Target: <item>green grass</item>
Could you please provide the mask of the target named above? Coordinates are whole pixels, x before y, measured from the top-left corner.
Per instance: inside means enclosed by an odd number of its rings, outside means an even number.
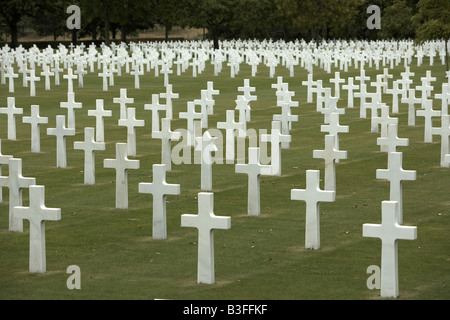
[[[387,169],[387,155],[378,151],[377,134],[370,133],[370,119],[359,119],[359,108],[347,109],[339,122],[350,127],[350,134],[340,134],[340,150],[348,150],[348,159],[337,164],[337,197],[335,203],[321,203],[321,249],[317,251],[304,250],[305,202],[290,201],[290,189],[305,187],[305,171],[311,169],[320,170],[323,178],[323,160],[312,158],[313,150],[324,149],[324,134],[319,131],[324,117],[315,111],[315,104],[306,104],[306,87],[301,85],[307,73],[298,67],[293,79],[284,68],[278,67],[276,76],[283,76],[301,106],[292,110],[299,115],[299,122],[293,124],[291,149],[282,151],[282,176],[261,178],[261,217],[247,217],[247,175],[234,174],[234,165],[214,165],[213,172],[214,211],[216,215],[231,217],[231,230],[215,230],[215,285],[197,285],[197,229],[181,228],[181,214],[197,214],[197,194],[200,190],[200,165],[172,165],[172,172],[167,174],[167,182],[181,185],[181,196],[168,196],[167,211],[168,240],[160,241],[152,240],[152,195],[138,194],[138,182],[152,182],[152,165],[160,163],[160,140],[150,138],[151,112],[144,110],[143,105],[151,102],[151,94],[164,92],[163,77],[155,78],[152,72],[141,78],[141,90],[134,90],[134,77],[127,75],[115,79],[115,86],[102,92],[102,79],[95,74],[85,75],[83,90],[74,85],[77,102],[83,102],[83,109],[76,111],[76,137],[67,137],[68,169],[56,169],[56,138],[46,135],[46,128],[55,127],[55,115],[67,113],[58,104],[67,100],[67,82],[62,80],[62,85],[45,92],[43,78],[37,85],[37,97],[29,97],[29,88],[22,88],[21,81],[16,81],[16,106],[24,108],[24,115],[30,115],[30,105],[39,104],[41,116],[49,116],[49,124],[41,127],[41,154],[30,154],[30,127],[17,118],[17,141],[7,141],[6,115],[0,116],[0,135],[3,153],[23,159],[23,176],[36,178],[38,185],[46,185],[46,207],[62,209],[62,221],[46,223],[47,274],[28,274],[29,231],[25,220],[23,233],[8,232],[8,189],[3,189],[3,203],[0,208],[0,299],[290,299],[380,299],[379,290],[366,289],[367,267],[380,264],[381,250],[380,240],[362,237],[362,224],[381,222],[381,202],[389,198],[389,182],[376,180],[376,169]],[[440,168],[440,138],[435,135],[433,144],[423,143],[424,119],[417,117],[416,127],[407,127],[407,106],[402,104],[399,116],[399,138],[409,138],[410,146],[398,148],[404,153],[403,169],[417,170],[417,180],[403,183],[404,225],[418,226],[418,239],[414,241],[399,241],[399,261],[400,299],[450,299],[450,218],[448,194],[449,169]],[[180,77],[171,75],[170,81],[181,99],[175,100],[172,129],[186,128],[186,120],[178,120],[178,113],[186,110],[186,102],[198,99],[208,80],[221,92],[216,98],[215,114],[209,118],[210,127],[215,128],[217,122],[225,120],[226,110],[234,109],[237,89],[247,77],[256,88],[257,101],[252,103],[252,120],[248,128],[269,130],[273,114],[279,113],[273,85],[277,78],[270,79],[268,68],[260,67],[256,78],[250,78],[250,68],[242,64],[240,73],[232,80],[227,66],[219,77],[213,77],[213,67],[208,65],[204,73],[193,79],[189,70]],[[126,129],[117,125],[119,113],[113,98],[118,97],[120,88],[128,88],[128,96],[134,98],[138,119],[146,120],[146,127],[137,129],[137,153],[141,169],[129,171],[129,210],[115,210],[115,170],[103,168],[103,159],[115,158],[115,142],[126,142]],[[83,151],[73,150],[73,141],[84,141],[83,127],[95,126],[95,118],[87,116],[88,110],[95,109],[95,99],[104,99],[106,109],[114,110],[113,117],[105,119],[106,151],[96,153],[96,186],[83,185]],[[422,68],[412,64],[415,87],[428,69],[439,79],[434,84],[435,92],[440,92],[445,67],[437,64],[430,68],[425,60]],[[77,264],[81,270],[81,290],[68,290],[66,268]],[[0,104],[3,108],[9,95],[7,84],[0,87]],[[315,68],[315,78],[323,79],[326,86],[331,75]],[[372,80],[383,70],[366,69]],[[339,106],[345,108],[346,92],[342,90]],[[359,71],[351,68],[345,77],[358,75]],[[397,79],[404,67],[398,67],[392,72]],[[24,205],[28,200],[28,191],[24,190]],[[383,101],[389,104],[390,98],[386,94]],[[440,102],[435,101],[435,108],[440,109]]]

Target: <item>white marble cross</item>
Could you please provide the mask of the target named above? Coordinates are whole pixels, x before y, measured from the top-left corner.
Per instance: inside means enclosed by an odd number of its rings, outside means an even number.
[[[7,165],[9,164],[9,160],[14,157],[11,155],[3,155],[1,149],[1,139],[0,141],[0,178],[2,175],[2,165]],[[3,201],[3,194],[2,190],[1,181],[0,183],[0,205]]]
[[[435,99],[440,99],[441,101],[441,114],[443,115],[447,115],[448,113],[448,107],[450,104],[450,84],[446,83],[442,84],[442,92],[437,94],[435,94]]]
[[[50,71],[50,67],[48,65],[44,65],[43,72],[41,72],[41,76],[43,76],[45,80],[45,90],[49,90],[51,89],[50,80],[50,76],[53,76],[54,74],[54,73]]]
[[[334,83],[335,90],[334,92],[334,96],[339,99],[340,97],[340,85],[341,83],[345,83],[345,79],[340,78],[340,74],[339,72],[335,72],[335,78],[330,79],[330,83]]]
[[[415,95],[415,89],[408,89],[408,94],[406,98],[402,98],[401,101],[403,103],[408,104],[408,126],[415,126],[415,119],[416,115],[415,104],[418,104],[422,102],[422,99],[416,98]]]
[[[238,91],[243,93],[243,97],[248,101],[257,101],[257,96],[251,94],[256,91],[256,88],[250,86],[250,80],[248,79],[244,79],[244,86],[242,87],[238,87]],[[247,116],[247,121],[250,121],[250,113],[248,113]]]
[[[384,138],[387,137],[388,131],[387,131],[389,123],[390,124],[398,124],[398,118],[392,117],[390,117],[389,112],[390,112],[389,108],[390,107],[385,105],[380,107],[381,113],[382,114],[378,117],[372,117],[374,124],[379,125],[380,125],[381,129],[380,132],[380,136]]]
[[[115,169],[116,173],[116,209],[128,209],[128,169],[139,169],[140,165],[140,160],[129,160],[127,156],[127,143],[116,143],[116,159],[104,159],[104,168]]]
[[[133,104],[134,102],[134,98],[128,98],[127,95],[127,89],[120,89],[120,97],[118,98],[113,98],[113,102],[116,103],[118,103],[120,106],[120,119],[126,119],[127,117],[127,104]]]
[[[323,159],[325,162],[325,178],[324,189],[328,191],[336,191],[336,170],[335,168],[336,160],[341,159],[347,159],[347,151],[341,151],[336,148],[336,135],[325,135],[325,150],[313,150],[313,158],[319,159]]]
[[[433,124],[433,117],[437,117],[441,116],[441,111],[437,110],[433,110],[433,100],[425,99],[427,100],[422,100],[423,104],[423,109],[420,109],[416,111],[417,116],[424,117],[425,120],[424,125],[424,142],[427,143],[432,143],[433,141],[433,136],[432,132]]]
[[[152,94],[152,104],[145,104],[144,107],[145,110],[151,110],[152,112],[152,132],[157,131],[155,132],[160,131],[160,120],[159,111],[164,111],[166,110],[166,106],[162,104],[160,104],[159,99],[159,94]]]
[[[271,167],[268,165],[262,165],[260,162],[260,149],[251,147],[248,150],[248,164],[236,164],[235,169],[236,173],[248,174],[248,203],[247,210],[249,216],[260,216],[260,175],[271,175]]]
[[[30,96],[32,97],[36,96],[35,82],[36,82],[40,81],[40,77],[36,76],[35,74],[35,70],[32,69],[29,71],[30,75],[26,77],[26,81],[29,82],[30,82]]]
[[[398,204],[396,201],[384,201],[382,204],[382,224],[363,224],[363,237],[367,237],[380,238],[382,242],[381,273],[381,297],[388,298],[397,298],[399,294],[398,275],[398,240],[417,240],[417,227],[402,226],[398,216],[400,212]]]
[[[82,109],[82,103],[76,102],[75,101],[75,93],[73,92],[68,92],[67,95],[67,102],[61,102],[60,105],[61,108],[67,109],[67,125],[69,129],[76,129],[75,110],[76,109]]]
[[[239,123],[245,124],[244,125],[244,130],[248,129],[247,128],[247,120],[251,111],[250,104],[249,106],[250,101],[246,100],[243,96],[238,96],[236,101],[235,99],[236,105],[235,110],[239,110]]]
[[[394,81],[393,83],[393,87],[392,89],[388,89],[387,92],[388,94],[392,94],[392,113],[397,114],[399,113],[399,106],[398,102],[399,96],[400,95],[402,94],[402,90],[399,87],[399,81]]]
[[[354,108],[354,91],[359,89],[359,86],[354,84],[354,79],[353,77],[349,77],[347,80],[347,84],[344,84],[342,87],[343,89],[348,91],[347,104],[348,108]]]
[[[7,74],[6,72],[5,77],[7,77],[9,81],[9,93],[14,93],[14,79],[19,77],[19,75],[14,73],[14,69],[12,67],[8,67],[7,70]]]
[[[73,92],[73,80],[77,79],[78,77],[78,76],[73,74],[73,71],[71,67],[69,67],[67,73],[67,75],[63,75],[63,79],[67,79],[68,83],[68,92]]]
[[[136,117],[136,109],[134,108],[127,108],[127,118],[125,119],[119,119],[118,124],[120,126],[128,127],[127,128],[127,138],[128,152],[128,156],[136,156],[136,127],[144,127],[145,125],[145,121],[143,120],[137,120]]]
[[[314,90],[313,90],[315,83],[315,81],[313,81],[313,74],[309,73],[308,76],[308,80],[306,81],[302,81],[302,85],[306,86],[307,88],[307,103],[312,103],[313,101],[313,94]],[[280,78],[283,79],[280,77],[278,77],[280,81]]]
[[[212,166],[213,164],[212,153],[218,151],[216,144],[217,139],[216,137],[212,138],[208,130],[200,137],[196,137],[197,144],[195,150],[201,152],[201,191],[212,191]]]
[[[103,69],[101,73],[98,73],[98,77],[102,77],[103,79],[103,91],[108,91],[108,79],[110,72],[107,67],[105,63],[103,66]]]
[[[290,130],[292,127],[292,122],[297,122],[298,120],[298,115],[292,115],[291,112],[291,107],[292,107],[291,103],[287,102],[279,102],[278,104],[280,105],[281,109],[281,114],[277,114],[273,115],[273,120],[275,121],[279,121],[281,122],[282,130],[282,134],[285,135],[290,135]],[[290,142],[285,141],[281,143],[281,148],[284,149],[289,149],[290,147]]]
[[[5,114],[7,115],[8,135],[8,140],[16,140],[16,122],[15,117],[19,114],[23,114],[23,109],[21,108],[16,108],[15,103],[15,97],[8,97],[7,100],[7,108],[0,108],[0,114]]]
[[[18,206],[22,206],[22,189],[28,188],[32,185],[36,185],[36,179],[23,177],[22,172],[22,159],[10,158],[8,163],[9,165],[9,177],[0,177],[0,186],[9,188],[9,231],[14,232],[23,232],[23,223],[22,219],[18,219],[13,215],[14,211],[14,207]]]
[[[324,123],[328,124],[330,121],[330,114],[333,113],[345,114],[345,109],[338,108],[337,104],[339,100],[338,98],[331,96],[331,89],[329,88],[325,88],[324,106],[320,111],[324,116]]]
[[[32,185],[29,189],[29,194],[30,202],[29,207],[16,206],[14,209],[14,216],[20,219],[26,219],[30,221],[30,226],[29,271],[31,273],[46,273],[46,267],[45,225],[45,221],[57,221],[61,220],[61,209],[46,208],[45,203],[45,187],[43,186]]]
[[[27,117],[23,117],[22,120],[23,123],[29,123],[31,126],[31,152],[34,153],[39,153],[40,151],[40,125],[43,124],[48,124],[48,117],[41,117],[39,114],[39,105],[32,105],[31,108],[31,116]]]
[[[65,115],[57,115],[56,118],[56,128],[47,128],[47,135],[51,135],[56,136],[57,142],[57,150],[56,148],[57,156],[57,168],[66,168],[67,166],[66,138],[66,136],[75,136],[75,129],[67,128],[65,126]]]
[[[403,216],[402,193],[402,181],[412,181],[416,180],[416,170],[405,170],[402,168],[403,158],[403,153],[399,152],[390,152],[388,160],[388,169],[376,169],[376,178],[390,181],[390,201],[394,201],[398,202],[399,210],[398,218],[399,217],[398,223],[403,223]]]
[[[408,146],[409,144],[409,139],[405,138],[399,138],[398,135],[398,124],[391,123],[393,124],[388,124],[387,131],[387,136],[385,137],[381,137],[377,138],[377,143],[380,147],[380,151],[382,152],[386,152],[389,154],[392,152],[397,152],[397,147],[400,146]]]
[[[197,105],[201,107],[202,121],[202,128],[207,128],[209,127],[208,122],[208,116],[213,113],[212,112],[208,110],[213,110],[213,106],[215,105],[215,101],[210,99],[206,90],[201,90],[201,99],[196,99],[193,101],[195,106],[196,105]]]
[[[162,98],[166,100],[166,105],[165,103],[166,111],[166,118],[173,119],[173,99],[177,99],[179,98],[179,94],[173,92],[173,88],[172,84],[167,84],[166,87],[166,92],[162,93],[160,93],[160,98]]]
[[[196,112],[195,110],[195,106],[194,102],[188,100],[187,105],[187,111],[185,112],[180,112],[179,114],[179,118],[182,119],[186,119],[187,121],[187,146],[194,146],[195,144],[195,120],[200,120],[204,117],[203,116],[201,112]]]
[[[320,189],[320,171],[316,170],[306,170],[306,189],[291,189],[291,200],[306,201],[306,212],[305,235],[305,248],[311,250],[316,250],[320,249],[320,219],[319,202],[334,202],[336,193],[335,191],[326,191]]]
[[[271,175],[277,176],[281,176],[281,144],[284,142],[291,142],[292,137],[290,135],[286,135],[282,134],[282,127],[280,121],[272,121],[272,125],[271,134],[268,135],[266,134],[261,135],[261,142],[270,142],[271,144]]]
[[[95,156],[94,151],[105,151],[105,142],[95,142],[95,128],[87,127],[84,130],[85,136],[85,140],[82,142],[74,142],[74,150],[84,150],[84,185],[95,185]]]
[[[198,215],[183,214],[181,217],[181,227],[193,227],[198,229],[198,263],[197,282],[200,284],[214,284],[215,280],[214,263],[214,229],[231,229],[231,217],[221,217],[214,215],[214,193],[198,193]]]
[[[135,64],[132,72],[130,72],[130,74],[135,76],[135,89],[140,89],[140,81],[139,76],[143,75],[145,73],[141,69],[139,64]]]
[[[162,164],[153,164],[153,183],[139,183],[139,193],[149,194],[153,194],[153,224],[152,233],[153,239],[162,240],[167,239],[166,210],[166,195],[180,195],[180,184],[166,184],[166,165]]]
[[[104,107],[104,100],[100,99],[96,99],[96,109],[94,110],[89,110],[88,112],[88,116],[94,116],[96,119],[96,141],[99,142],[105,142],[104,133],[104,117],[111,117],[112,115],[112,111],[110,110],[105,110]]]
[[[440,163],[441,167],[449,168],[450,164],[445,160],[445,156],[450,153],[450,116],[448,115],[442,115],[441,118],[441,127],[436,128],[432,128],[432,134],[435,135],[440,135],[441,137],[441,158]]]
[[[339,149],[339,134],[342,133],[349,133],[349,126],[346,126],[340,125],[339,121],[340,115],[339,113],[331,113],[330,115],[329,124],[323,125],[321,125],[321,132],[324,132],[329,134],[330,135],[335,135],[336,137],[336,149]],[[340,159],[336,159],[336,163],[338,163]]]
[[[172,158],[171,157],[171,141],[179,141],[181,138],[181,132],[171,131],[171,119],[163,118],[161,125],[161,131],[152,131],[152,138],[157,139],[161,139],[161,164],[166,164],[166,171],[171,171]]]
[[[238,130],[238,136],[245,139],[245,129],[244,131],[245,125],[242,123],[235,121],[235,110],[226,110],[226,122],[217,122],[217,129],[226,129],[226,164],[233,164],[235,159],[235,146],[236,130]]]
[[[61,69],[59,64],[59,60],[55,59],[54,62],[54,67],[51,69],[54,74],[55,81],[55,85],[59,86],[60,84],[60,79],[59,74],[64,70],[62,69]]]

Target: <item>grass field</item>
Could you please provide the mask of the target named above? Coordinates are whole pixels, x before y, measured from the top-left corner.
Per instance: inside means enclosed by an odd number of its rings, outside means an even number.
[[[0,208],[0,299],[263,299],[271,300],[330,299],[380,299],[380,290],[369,290],[366,285],[368,266],[381,264],[381,241],[362,237],[362,224],[381,222],[381,202],[389,199],[389,182],[376,179],[376,169],[387,169],[387,154],[379,152],[376,133],[370,133],[370,119],[360,119],[358,107],[347,109],[339,122],[350,127],[350,133],[340,135],[340,149],[348,151],[348,159],[337,164],[337,194],[335,203],[321,203],[321,249],[317,251],[304,250],[305,202],[290,200],[290,190],[306,188],[305,171],[311,169],[320,170],[323,178],[324,160],[313,158],[313,150],[324,149],[324,133],[319,131],[324,117],[316,111],[316,103],[306,104],[306,88],[300,84],[308,77],[306,71],[298,67],[292,79],[286,69],[278,66],[275,76],[283,76],[300,105],[292,111],[299,116],[299,122],[293,123],[291,148],[282,152],[282,177],[263,176],[261,184],[261,217],[247,216],[247,175],[235,174],[235,165],[213,165],[214,212],[217,216],[231,216],[231,230],[215,230],[215,285],[197,285],[197,229],[180,227],[181,214],[197,214],[197,194],[200,190],[200,165],[172,165],[172,171],[167,174],[167,182],[181,185],[181,196],[168,196],[167,209],[168,240],[160,241],[152,240],[152,196],[138,193],[139,182],[152,182],[152,165],[160,163],[161,141],[151,138],[151,112],[144,110],[144,104],[151,103],[151,95],[165,91],[162,76],[155,78],[153,72],[140,78],[141,90],[134,89],[134,78],[128,74],[115,79],[115,86],[102,92],[102,79],[96,74],[86,74],[82,90],[74,81],[76,101],[83,103],[83,109],[76,111],[76,136],[67,138],[68,169],[56,169],[56,138],[46,135],[46,128],[54,128],[56,115],[67,113],[59,104],[67,99],[67,81],[45,92],[43,78],[37,85],[35,98],[16,79],[16,106],[24,109],[24,116],[30,115],[30,105],[40,105],[40,114],[49,118],[49,124],[41,126],[41,154],[30,153],[30,126],[17,117],[17,141],[8,141],[6,115],[0,115],[0,136],[3,154],[23,159],[23,176],[36,178],[37,184],[46,186],[46,207],[62,209],[62,221],[46,223],[47,273],[31,275],[28,271],[29,235],[28,221],[24,221],[24,233],[8,232],[8,190],[3,187],[3,203]],[[404,225],[418,226],[418,239],[414,241],[399,241],[399,271],[400,299],[450,299],[450,203],[448,189],[450,170],[440,167],[440,137],[435,135],[433,143],[424,143],[424,120],[418,116],[415,127],[407,127],[407,105],[400,104],[399,137],[409,139],[409,146],[398,148],[403,154],[403,169],[417,170],[417,180],[403,183]],[[250,68],[244,65],[233,80],[226,66],[218,78],[213,76],[213,66],[207,65],[206,70],[194,79],[190,70],[181,76],[171,76],[170,81],[180,98],[174,101],[172,129],[186,128],[186,120],[178,118],[178,113],[186,110],[186,103],[198,98],[209,80],[221,94],[215,97],[215,114],[209,118],[210,128],[216,128],[216,122],[225,121],[226,110],[234,109],[238,89],[247,77],[256,89],[257,101],[251,103],[252,117],[249,128],[270,130],[273,115],[280,113],[272,86],[277,78],[269,78],[269,68],[260,67],[256,78],[251,78]],[[136,118],[146,120],[146,127],[137,129],[137,157],[129,157],[140,160],[140,170],[129,170],[129,210],[115,210],[115,170],[103,168],[103,159],[115,158],[115,143],[126,142],[126,128],[117,126],[119,110],[112,98],[119,96],[119,88],[128,88],[128,96],[135,99]],[[88,116],[88,110],[95,109],[95,99],[104,99],[106,109],[113,110],[113,117],[105,119],[106,151],[96,152],[96,185],[83,185],[83,152],[73,148],[74,141],[84,141],[84,127],[95,127],[95,118]],[[423,66],[410,65],[415,74],[413,87],[419,84],[427,69],[435,76],[434,93],[440,93],[445,68],[438,63],[430,67],[426,58]],[[66,268],[77,264],[81,271],[81,290],[68,290]],[[329,74],[316,67],[313,78],[323,80],[325,86],[331,87]],[[8,85],[0,85],[0,107],[6,107]],[[365,68],[372,82],[383,69]],[[400,66],[391,71],[396,80],[405,69]],[[345,107],[346,91],[341,90],[340,107]],[[358,75],[360,71],[351,68],[345,77]],[[382,100],[390,105],[391,97],[385,94]],[[24,204],[28,204],[28,191],[24,190]],[[440,109],[440,101],[435,101],[435,109]],[[441,125],[437,117],[433,126]]]

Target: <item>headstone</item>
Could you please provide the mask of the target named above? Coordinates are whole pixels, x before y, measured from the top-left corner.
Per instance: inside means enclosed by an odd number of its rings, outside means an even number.
[[[9,188],[9,231],[14,232],[23,232],[23,223],[22,219],[18,219],[13,215],[14,211],[14,207],[18,206],[22,206],[22,190],[36,184],[36,179],[23,177],[22,172],[22,159],[9,158],[9,177],[0,177],[0,186]]]
[[[74,150],[84,150],[84,185],[95,185],[95,156],[94,151],[105,151],[105,142],[96,142],[94,138],[95,132],[95,128],[87,127],[84,129],[85,135],[85,140],[82,142],[74,142]]]
[[[127,108],[127,118],[125,119],[119,119],[118,124],[120,126],[128,127],[127,128],[127,136],[128,156],[136,156],[136,127],[144,127],[145,125],[145,121],[143,120],[137,120],[135,114],[136,116],[136,109],[134,108]]]
[[[432,132],[433,124],[433,117],[437,117],[441,116],[441,111],[433,109],[433,100],[432,100],[427,99],[422,101],[424,109],[417,110],[417,116],[424,117],[425,120],[424,125],[424,142],[427,143],[432,143],[433,141],[433,136]]]
[[[388,125],[393,124],[398,124],[398,118],[392,117],[390,117],[389,112],[389,107],[385,105],[380,107],[381,112],[380,110],[381,115],[378,117],[373,117],[373,122],[381,127],[380,134],[381,138],[386,138],[388,133]]]
[[[441,101],[441,114],[443,115],[447,115],[448,113],[448,107],[450,104],[450,84],[446,83],[442,84],[442,92],[438,94],[435,94],[435,99],[440,99]]]
[[[418,104],[422,102],[422,99],[416,98],[415,95],[415,89],[410,89],[409,88],[407,97],[401,99],[401,102],[404,103],[408,104],[408,126],[415,126],[415,119],[416,115],[415,104]]]
[[[354,91],[360,88],[359,87],[359,86],[354,84],[354,79],[353,77],[349,77],[347,80],[347,84],[344,84],[342,88],[345,90],[349,91],[348,92],[347,104],[348,108],[354,108]]]
[[[291,200],[306,201],[306,212],[305,235],[305,248],[311,250],[316,250],[320,249],[320,219],[319,202],[334,202],[336,193],[335,191],[324,191],[320,189],[320,171],[312,170],[306,170],[306,189],[291,189]]]
[[[10,155],[3,155],[1,149],[1,139],[0,141],[0,178],[2,175],[2,165],[7,165],[9,164],[9,160],[14,156]],[[3,195],[1,183],[0,184],[0,205],[3,201]]]
[[[400,212],[398,204],[396,201],[384,201],[382,204],[382,221],[381,225],[373,224],[363,224],[363,237],[369,237],[380,238],[382,242],[381,256],[381,297],[386,298],[397,298],[399,294],[398,257],[398,240],[417,240],[417,227],[402,226],[398,216]]]
[[[386,152],[389,154],[392,152],[397,152],[397,147],[400,146],[408,146],[409,144],[409,139],[405,138],[399,138],[398,135],[398,124],[393,123],[388,125],[387,133],[387,137],[381,137],[377,138],[377,143],[380,147],[380,151],[382,152]]]
[[[390,201],[394,201],[398,202],[398,223],[401,224],[403,223],[402,186],[402,182],[406,180],[412,181],[416,179],[416,171],[410,170],[405,170],[402,168],[403,158],[403,153],[399,152],[390,152],[388,159],[388,169],[376,169],[376,179],[384,179],[390,181]]]
[[[262,165],[260,162],[260,149],[250,147],[248,150],[248,164],[236,164],[235,169],[235,173],[242,173],[248,175],[248,203],[247,210],[249,216],[260,216],[260,175],[271,175],[271,167],[267,165]]]
[[[120,97],[118,98],[113,98],[113,102],[116,103],[118,103],[120,106],[120,119],[126,119],[127,117],[127,104],[133,104],[134,102],[134,98],[128,98],[127,95],[127,89],[120,89]]]
[[[139,193],[152,194],[153,196],[153,234],[152,232],[153,239],[162,240],[167,239],[166,210],[166,195],[180,195],[180,184],[166,184],[166,166],[163,164],[155,164],[153,167],[153,183],[139,183]]]
[[[235,111],[236,110],[240,111],[239,112],[239,123],[244,124],[244,130],[248,129],[247,128],[247,120],[250,116],[249,115],[251,111],[250,105],[250,101],[246,100],[243,96],[238,96],[236,101],[235,99],[236,105]]]
[[[340,99],[340,85],[341,83],[345,83],[345,79],[340,78],[340,74],[339,72],[335,72],[335,78],[330,79],[330,82],[333,83],[334,83],[334,89],[335,87],[334,96],[339,99]]]
[[[197,282],[200,284],[214,284],[215,280],[214,255],[214,229],[231,229],[231,217],[221,217],[214,215],[213,209],[214,205],[214,193],[198,193],[198,215],[183,214],[181,217],[181,227],[193,227],[198,229],[198,263]]]
[[[44,69],[42,73],[41,71],[41,76],[43,76],[45,80],[45,90],[49,90],[51,89],[50,80],[50,76],[53,76],[54,74],[54,73],[50,71],[50,67],[48,65],[44,65]]]
[[[342,133],[349,133],[349,126],[346,126],[340,125],[339,121],[340,115],[339,113],[331,113],[330,115],[330,119],[329,124],[323,125],[321,127],[321,132],[324,132],[329,134],[330,135],[335,135],[336,137],[336,149],[339,149],[339,134]],[[340,159],[336,159],[336,163],[338,163]]]
[[[81,109],[82,107],[82,103],[75,102],[75,93],[73,92],[69,92],[67,93],[68,101],[66,102],[61,102],[60,105],[61,108],[67,109],[67,125],[69,129],[76,129],[75,110],[76,109]]]
[[[63,75],[63,79],[66,79],[68,82],[68,92],[73,92],[73,80],[77,79],[78,78],[77,76],[73,74],[73,72],[72,68],[69,67],[67,73],[67,75]]]
[[[166,106],[162,104],[160,104],[159,99],[159,94],[152,94],[152,104],[145,104],[144,107],[145,110],[151,110],[152,112],[152,132],[156,132],[160,131],[160,120],[159,111],[163,111],[166,110]]]
[[[162,93],[160,93],[160,98],[162,98],[166,100],[165,109],[166,107],[166,118],[173,119],[173,99],[178,99],[180,94],[172,92],[173,88],[172,84],[168,84],[164,87],[166,87],[166,92]]]
[[[172,158],[171,157],[171,141],[179,141],[181,138],[181,132],[171,131],[171,119],[163,118],[161,125],[161,131],[152,131],[152,138],[157,139],[161,139],[161,164],[166,164],[166,171],[171,171]]]
[[[30,82],[30,96],[32,97],[36,96],[35,82],[36,82],[40,81],[40,77],[37,77],[35,74],[35,70],[32,69],[29,71],[30,75],[31,76],[27,76],[26,79],[27,82]]]
[[[441,118],[441,127],[432,129],[432,134],[435,135],[440,135],[441,137],[441,158],[440,163],[441,167],[445,167],[446,168],[450,167],[450,164],[445,160],[445,156],[450,153],[450,116],[448,115],[442,115]]]
[[[23,123],[27,123],[31,124],[31,152],[34,153],[40,153],[40,125],[43,124],[48,124],[48,117],[41,117],[39,114],[39,105],[32,105],[31,108],[31,116],[29,117],[23,117],[22,119]]]
[[[336,148],[336,136],[332,135],[325,135],[325,150],[313,150],[313,158],[318,159],[323,159],[325,162],[325,178],[324,189],[328,191],[336,191],[336,172],[335,165],[337,159],[347,159],[347,151],[341,151]]]
[[[291,107],[292,105],[288,102],[280,102],[281,110],[282,108],[281,114],[276,114],[273,116],[273,120],[276,121],[280,121],[282,129],[281,128],[282,134],[287,136],[290,135],[290,131],[292,122],[297,122],[298,120],[298,115],[292,115],[291,112]],[[290,147],[290,142],[285,141],[281,143],[281,148],[284,149],[289,149]]]
[[[116,159],[104,159],[104,168],[115,169],[116,173],[116,209],[128,209],[128,169],[139,169],[140,165],[140,160],[129,160],[127,156],[127,144],[123,143],[116,143]]]
[[[5,77],[7,77],[9,81],[9,93],[14,93],[14,79],[19,77],[17,73],[16,75],[14,72],[14,69],[12,67],[8,67],[7,69],[7,73],[6,73]]]
[[[30,240],[29,263],[29,273],[46,273],[46,267],[45,225],[45,221],[57,221],[61,220],[61,209],[46,208],[45,203],[45,187],[43,186],[32,185],[29,189],[30,199],[29,207],[16,206],[14,209],[14,216],[20,219],[26,219],[30,221]]]
[[[399,96],[400,95],[402,94],[402,90],[400,90],[399,85],[399,81],[394,81],[393,83],[393,87],[392,89],[388,89],[387,92],[388,94],[392,94],[392,103],[393,101],[392,107],[392,111],[394,114],[398,114],[399,112],[399,106],[398,102]]]
[[[66,136],[75,136],[75,130],[70,128],[66,128],[65,123],[65,115],[57,115],[56,118],[56,128],[47,128],[47,135],[51,135],[56,136],[57,142],[57,150],[56,148],[57,156],[57,168],[67,168],[67,163],[66,140]]]
[[[267,135],[265,134],[261,135],[261,142],[271,142],[271,175],[277,176],[281,176],[281,143],[286,142],[291,142],[291,136],[282,134],[281,121],[272,121],[272,127],[271,134]]]
[[[313,90],[315,83],[313,80],[313,74],[308,74],[308,80],[306,81],[302,81],[302,85],[306,86],[307,88],[307,103],[312,103],[313,101],[313,94],[314,90]],[[282,78],[280,77],[279,77],[277,78]]]
[[[212,153],[218,151],[218,149],[216,146],[216,142],[217,138],[213,138],[207,130],[202,137],[196,137],[197,147],[196,145],[195,150],[201,152],[201,191],[212,191],[212,166],[213,164]]]
[[[15,97],[8,97],[7,100],[7,108],[0,108],[0,114],[5,114],[7,115],[8,135],[8,140],[16,140],[16,122],[15,117],[19,114],[23,114],[23,109],[21,108],[16,108],[15,103]]]
[[[179,118],[182,119],[186,119],[187,121],[187,146],[194,146],[195,144],[195,120],[201,120],[203,116],[201,112],[196,112],[195,110],[195,106],[194,102],[188,101],[187,104],[187,111],[185,112],[180,112],[179,114]]]
[[[226,122],[217,122],[217,129],[225,129],[226,133],[226,164],[230,164],[234,163],[235,157],[235,148],[236,130],[238,130],[238,136],[244,139],[245,135],[244,125],[243,123],[235,122],[235,110],[226,110]]]
[[[112,111],[110,110],[105,110],[104,107],[104,101],[101,99],[97,99],[96,102],[96,109],[94,110],[89,110],[88,112],[88,116],[92,116],[96,118],[96,141],[99,142],[105,142],[104,133],[104,117],[111,117],[112,115]]]

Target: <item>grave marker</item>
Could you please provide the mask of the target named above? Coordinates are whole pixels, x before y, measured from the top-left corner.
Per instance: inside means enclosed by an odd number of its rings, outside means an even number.
[[[31,152],[34,153],[40,153],[40,125],[43,124],[48,124],[48,117],[41,117],[39,114],[39,105],[32,105],[31,108],[31,116],[29,117],[23,117],[22,120],[23,123],[27,123],[31,124]]]
[[[65,115],[57,115],[56,118],[56,128],[47,128],[47,135],[51,135],[56,136],[57,146],[56,153],[57,151],[57,168],[67,168],[67,163],[66,140],[66,136],[75,136],[75,130],[71,128],[65,128]]]
[[[7,115],[8,135],[8,140],[16,140],[16,122],[15,117],[19,114],[23,114],[23,109],[21,108],[16,108],[15,103],[15,97],[8,97],[7,100],[7,108],[0,108],[0,114],[5,114]]]

